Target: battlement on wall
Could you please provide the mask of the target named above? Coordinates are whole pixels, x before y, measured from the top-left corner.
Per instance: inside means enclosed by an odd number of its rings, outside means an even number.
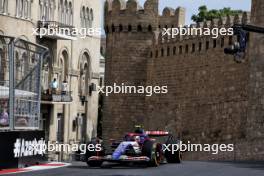
[[[159,0],[146,0],[146,2],[144,4],[144,8],[140,6],[139,2],[136,0],[106,0],[105,3],[105,12],[107,16],[117,17],[120,16],[128,16],[138,14],[154,14],[158,15],[158,6]]]
[[[196,52],[200,52],[203,50],[209,51],[214,48],[220,47],[222,48],[227,46],[236,40],[233,36],[227,35],[223,36],[219,34],[217,38],[214,38],[210,35],[186,35],[182,36],[178,35],[174,38],[168,37],[162,37],[162,32],[160,32],[159,36],[153,39],[153,48],[150,52],[150,57],[169,57],[173,55],[182,54],[196,54]],[[240,14],[233,16],[229,16],[217,19],[214,19],[210,21],[201,22],[196,24],[192,24],[189,26],[183,26],[186,28],[203,28],[201,29],[210,28],[208,29],[217,28],[226,28],[226,29],[231,27],[235,24],[250,24],[250,12],[244,12]]]
[[[146,0],[142,8],[137,0],[105,0],[105,23],[106,27],[108,27],[107,31],[118,32],[116,31],[122,32],[119,30],[126,31],[149,31],[151,27],[151,29],[156,30],[156,28],[164,26],[177,26],[185,24],[185,9],[179,6],[176,10],[172,8],[166,7],[160,16],[159,11],[159,0]]]
[[[185,19],[186,9],[182,7],[179,7],[175,9],[169,7],[165,7],[163,10],[162,15],[159,16],[159,28],[166,27],[176,27],[180,26],[185,25]]]

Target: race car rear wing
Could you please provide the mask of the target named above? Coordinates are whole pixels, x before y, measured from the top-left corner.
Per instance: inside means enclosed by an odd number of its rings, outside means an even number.
[[[162,136],[170,136],[170,133],[165,131],[146,131],[145,133],[149,136],[157,137]]]

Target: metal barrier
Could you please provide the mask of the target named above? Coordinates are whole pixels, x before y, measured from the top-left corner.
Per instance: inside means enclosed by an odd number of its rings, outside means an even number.
[[[0,35],[0,107],[0,130],[35,130],[40,128],[40,113],[41,91],[41,74],[42,62],[44,57],[48,55],[48,49],[40,45],[18,38]]]

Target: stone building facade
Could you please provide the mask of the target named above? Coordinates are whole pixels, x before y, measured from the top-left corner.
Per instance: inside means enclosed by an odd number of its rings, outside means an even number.
[[[263,42],[263,34],[250,34],[250,46],[247,50],[243,63],[235,62],[233,56],[225,55],[223,49],[238,39],[234,36],[220,36],[214,40],[211,36],[184,36],[173,39],[156,37],[155,32],[162,28],[175,27],[185,24],[185,9],[180,7],[175,10],[170,8],[165,8],[160,16],[158,12],[158,0],[147,0],[142,8],[133,0],[127,2],[119,0],[109,1],[105,4],[105,27],[107,35],[106,74],[106,84],[109,85],[125,83],[127,85],[136,85],[168,86],[168,94],[156,95],[149,97],[144,95],[126,94],[113,94],[105,98],[103,129],[103,138],[118,138],[128,131],[132,131],[135,124],[144,124],[145,128],[151,130],[168,130],[180,137],[185,142],[189,141],[194,144],[201,143],[230,143],[235,145],[234,152],[223,152],[218,155],[212,155],[205,152],[189,152],[185,154],[186,159],[245,160],[249,159],[260,160],[264,159],[263,150],[264,139],[262,110],[263,108],[262,97],[263,92],[262,79]],[[230,27],[234,24],[249,24],[251,19],[253,24],[263,26],[262,18],[264,9],[263,2],[259,0],[253,0],[252,7],[252,13],[245,12],[240,15],[226,17],[192,25],[204,28],[221,27]]]
[[[53,142],[57,141],[65,143],[76,143],[89,141],[92,137],[96,137],[97,127],[98,103],[98,95],[94,88],[99,83],[100,45],[100,35],[96,36],[91,35],[81,36],[71,36],[65,33],[39,37],[33,33],[33,29],[41,27],[54,26],[57,28],[80,29],[101,28],[101,16],[102,6],[100,1],[88,0],[0,0],[0,34],[22,38],[25,40],[43,45],[49,48],[50,52],[48,59],[44,60],[42,72],[42,97],[41,110],[43,127],[46,133],[46,140]],[[25,65],[29,62],[33,62],[33,58],[27,57],[23,58],[23,53],[17,53],[16,59],[21,61]],[[52,93],[50,85],[54,78],[56,79],[58,86],[56,91]],[[66,93],[62,93],[62,82],[67,81],[67,89]],[[8,79],[8,77],[1,77],[1,79]],[[1,61],[5,58],[1,56]],[[60,157],[66,159],[67,156]],[[5,50],[0,50],[1,53]]]

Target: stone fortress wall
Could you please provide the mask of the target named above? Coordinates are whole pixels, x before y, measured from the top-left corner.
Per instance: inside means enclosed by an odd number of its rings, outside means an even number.
[[[125,132],[133,130],[133,125],[144,123],[145,128],[151,130],[169,130],[186,142],[197,143],[235,143],[235,152],[224,152],[216,155],[200,152],[186,153],[185,158],[190,159],[238,160],[251,159],[263,159],[263,154],[260,149],[264,142],[260,127],[264,119],[253,120],[251,106],[260,102],[252,99],[252,81],[251,72],[256,69],[252,68],[250,46],[247,52],[244,62],[240,63],[235,62],[233,56],[224,55],[223,49],[238,39],[234,36],[220,36],[214,40],[211,36],[183,36],[173,39],[165,38],[156,40],[154,32],[160,29],[185,25],[185,9],[180,7],[175,10],[171,8],[165,8],[160,16],[158,12],[158,0],[147,0],[143,8],[134,0],[125,1],[115,0],[106,2],[105,22],[107,37],[106,83],[110,85],[114,83],[126,83],[130,85],[137,85],[168,86],[168,94],[154,95],[150,97],[139,95],[125,95],[117,94],[106,97],[104,121],[103,126],[105,130],[103,136],[105,138],[118,138]],[[228,28],[235,24],[250,24],[250,12],[245,12],[242,14],[223,18],[192,25],[190,26],[204,28],[223,27]],[[259,135],[252,135],[252,126],[259,130]],[[250,33],[250,44],[252,42]]]

